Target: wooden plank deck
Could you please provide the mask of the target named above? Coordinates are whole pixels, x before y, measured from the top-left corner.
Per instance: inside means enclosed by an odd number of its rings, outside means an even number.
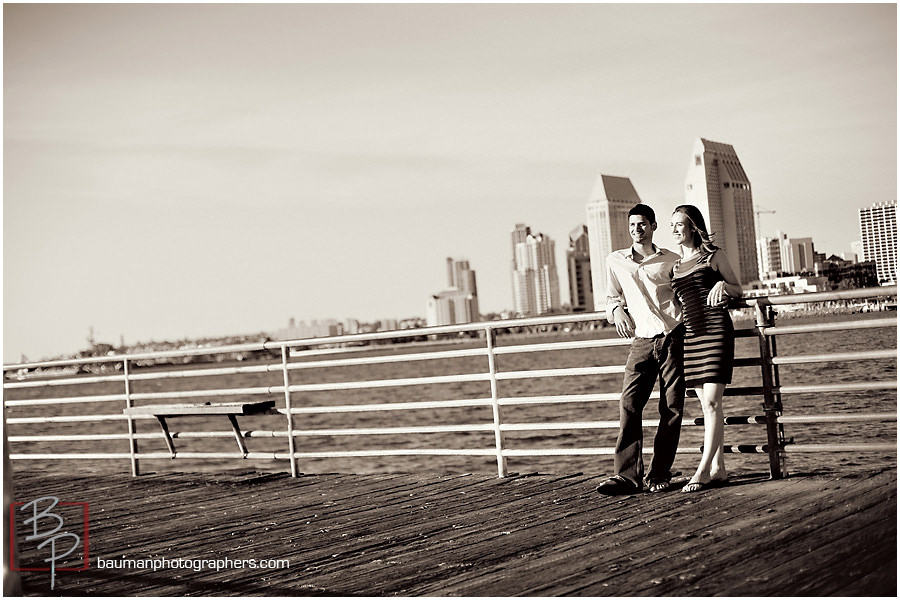
[[[689,495],[676,492],[609,498],[593,491],[604,476],[531,474],[499,479],[486,474],[307,475],[294,479],[286,475],[239,472],[224,474],[149,474],[134,479],[126,474],[59,475],[24,468],[15,470],[16,499],[23,503],[48,494],[64,501],[90,503],[90,568],[82,572],[59,572],[52,592],[48,572],[23,572],[23,585],[26,595],[105,596],[514,596],[897,596],[897,470],[892,467],[841,475],[798,475],[772,482],[763,474],[738,474],[728,487]],[[288,560],[291,566],[271,569],[97,568],[97,559],[119,560],[227,559]],[[24,564],[36,564],[38,552],[29,546],[19,549]]]

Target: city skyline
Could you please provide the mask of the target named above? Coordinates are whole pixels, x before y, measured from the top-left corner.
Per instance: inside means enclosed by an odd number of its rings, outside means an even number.
[[[477,5],[6,5],[4,9],[4,362],[55,356],[83,349],[91,326],[99,342],[181,339],[276,330],[291,319],[375,319],[422,315],[424,297],[443,286],[442,260],[464,256],[478,273],[481,313],[511,309],[508,231],[523,222],[559,241],[585,221],[585,205],[598,172],[628,178],[659,218],[658,244],[672,248],[667,219],[682,201],[686,162],[697,137],[731,143],[753,183],[753,203],[776,212],[762,215],[759,236],[811,237],[820,252],[845,253],[860,234],[847,226],[862,207],[896,199],[896,5]]]

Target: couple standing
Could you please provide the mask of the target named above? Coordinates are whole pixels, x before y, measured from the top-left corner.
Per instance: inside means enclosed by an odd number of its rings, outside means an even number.
[[[650,492],[666,491],[671,485],[673,464],[679,440],[686,385],[694,387],[700,400],[705,424],[704,444],[700,465],[682,491],[695,492],[727,481],[723,453],[724,431],[723,395],[726,385],[731,382],[734,353],[734,329],[725,305],[728,297],[741,297],[742,287],[723,252],[713,244],[700,211],[692,204],[676,207],[671,224],[673,237],[680,247],[681,255],[656,246],[652,242],[657,225],[654,210],[645,204],[638,204],[629,211],[629,231],[633,242],[630,248],[613,252],[607,259],[608,281],[607,317],[621,337],[633,337],[626,365],[620,407],[620,429],[615,450],[615,475],[600,485],[596,491],[609,495],[623,495],[641,492],[645,482]],[[660,387],[659,420],[649,472],[644,478],[642,412],[658,378]]]

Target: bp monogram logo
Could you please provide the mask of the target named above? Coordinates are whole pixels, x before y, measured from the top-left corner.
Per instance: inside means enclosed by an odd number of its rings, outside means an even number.
[[[14,542],[11,546],[11,569],[19,571],[47,571],[50,575],[51,590],[55,588],[57,572],[87,570],[89,562],[89,549],[88,503],[79,502],[60,502],[57,497],[45,496],[26,503],[14,503],[10,505],[10,531],[16,533]]]

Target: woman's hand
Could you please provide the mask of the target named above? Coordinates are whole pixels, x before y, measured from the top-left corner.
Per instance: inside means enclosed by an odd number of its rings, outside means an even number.
[[[726,305],[729,297],[725,289],[726,284],[725,281],[719,281],[714,285],[709,294],[707,301],[709,306],[714,307],[722,307]]]

